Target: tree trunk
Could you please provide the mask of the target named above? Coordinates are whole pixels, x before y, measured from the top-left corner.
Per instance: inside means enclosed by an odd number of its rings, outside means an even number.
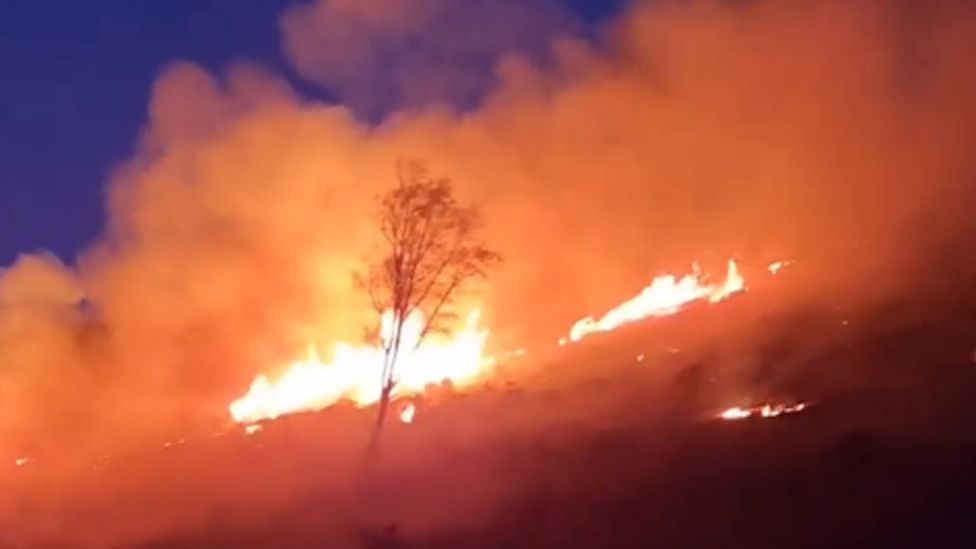
[[[383,429],[389,409],[392,392],[394,385],[393,376],[400,340],[401,323],[397,322],[394,328],[394,334],[393,342],[386,346],[384,354],[384,364],[381,376],[381,392],[378,411],[369,445],[368,452],[372,457],[376,454]]]
[[[384,363],[381,376],[381,392],[376,420],[367,451],[372,460],[377,454],[382,431],[390,408],[392,392],[395,386],[395,367],[397,362],[402,341],[402,331],[407,316],[400,312],[394,315],[393,330],[390,341],[384,344]]]
[[[382,430],[389,409],[390,399],[392,388],[392,384],[387,384],[383,389],[381,395],[378,412],[375,425],[375,430],[377,434]]]
[[[392,384],[388,383],[382,388],[378,411],[372,434],[370,438],[369,446],[367,452],[370,458],[374,458],[378,451],[381,435],[389,409],[391,393],[393,388]]]

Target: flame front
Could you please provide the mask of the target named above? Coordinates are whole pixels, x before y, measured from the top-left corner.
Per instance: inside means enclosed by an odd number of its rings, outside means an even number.
[[[733,260],[729,260],[724,282],[709,285],[696,264],[692,273],[687,274],[679,279],[673,275],[662,275],[657,277],[635,297],[611,310],[598,320],[586,317],[576,322],[572,327],[568,337],[560,340],[560,345],[570,341],[575,342],[591,334],[611,331],[623,325],[647,318],[672,315],[688,304],[700,300],[706,300],[711,303],[717,303],[736,293],[745,290],[745,282]]]
[[[235,422],[249,424],[293,413],[325,409],[344,399],[360,406],[372,405],[381,398],[380,384],[384,353],[381,346],[357,345],[337,343],[331,362],[322,361],[313,346],[309,346],[306,358],[293,363],[276,379],[260,374],[254,379],[247,394],[230,404],[229,411]],[[449,382],[456,388],[469,387],[481,380],[495,361],[482,355],[489,331],[479,327],[479,314],[477,310],[469,315],[463,327],[449,338],[433,339],[417,346],[425,320],[418,311],[407,318],[403,327],[401,351],[396,367],[393,397],[403,397],[421,393],[429,386]],[[734,260],[729,260],[725,279],[711,284],[695,264],[693,272],[679,278],[673,275],[659,275],[637,296],[611,310],[598,320],[586,317],[574,324],[567,338],[561,338],[560,344],[576,341],[594,333],[611,331],[625,324],[648,318],[675,314],[690,303],[703,300],[714,304],[747,289]],[[388,311],[381,317],[381,332],[385,341],[392,330],[393,315]],[[412,407],[408,419],[400,418],[405,422],[413,421]],[[521,356],[525,352],[519,349],[512,356]]]
[[[361,406],[374,405],[380,398],[380,384],[384,353],[381,347],[340,343],[335,346],[332,362],[322,362],[313,347],[309,347],[307,357],[292,364],[275,380],[260,374],[253,381],[247,394],[232,403],[228,409],[235,422],[252,423],[292,413],[325,409],[343,399]],[[393,392],[395,397],[420,393],[429,386],[449,382],[455,387],[463,388],[477,381],[493,363],[493,359],[482,356],[488,331],[479,327],[479,311],[474,311],[468,317],[463,327],[448,338],[437,339],[433,336],[421,346],[417,345],[425,322],[418,311],[407,318],[403,327],[401,352],[396,367],[396,385]],[[383,314],[381,325],[384,336],[390,332],[392,313]]]

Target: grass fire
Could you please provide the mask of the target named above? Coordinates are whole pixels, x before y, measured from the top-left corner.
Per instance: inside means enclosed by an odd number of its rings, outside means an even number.
[[[313,348],[309,348],[307,358],[292,364],[272,382],[264,373],[255,378],[248,393],[230,404],[229,410],[232,417],[236,422],[252,423],[290,413],[321,410],[344,399],[360,406],[373,405],[381,399],[381,388],[377,384],[383,370],[384,351],[381,346],[355,346],[341,343],[336,345],[333,361],[324,363]],[[422,393],[429,386],[448,383],[459,389],[470,385],[487,375],[494,361],[483,353],[488,332],[478,328],[478,311],[469,315],[464,328],[446,338],[435,339],[423,346],[418,345],[423,322],[419,312],[405,320],[401,344],[406,351],[400,360],[393,396],[400,397]],[[384,314],[384,341],[389,341],[392,314]]]
[[[130,549],[201,547],[484,548],[969,546],[974,533],[976,440],[976,219],[969,210],[976,201],[976,72],[976,10],[970,1],[572,0],[289,0],[271,3],[177,1],[153,6],[12,6],[0,56],[0,309],[0,548]]]

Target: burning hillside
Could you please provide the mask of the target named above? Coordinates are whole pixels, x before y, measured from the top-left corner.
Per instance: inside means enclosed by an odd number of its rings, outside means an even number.
[[[561,9],[508,1],[498,14],[435,0],[411,0],[404,12],[391,3],[318,1],[286,10],[281,27],[288,60],[314,82],[342,83],[336,104],[307,98],[274,70],[245,62],[215,73],[186,61],[166,67],[153,85],[146,123],[133,157],[119,166],[107,187],[105,234],[68,265],[45,254],[25,256],[0,277],[0,359],[7,395],[0,431],[13,440],[35,433],[83,433],[69,418],[86,418],[93,434],[148,433],[226,415],[226,404],[254,381],[268,393],[290,364],[345,364],[334,350],[337,342],[358,342],[372,315],[366,299],[353,291],[350,277],[371,250],[375,228],[368,213],[399,159],[426,159],[431,171],[454,180],[459,198],[484,205],[485,237],[505,257],[479,305],[498,349],[533,347],[558,338],[577,339],[638,319],[739,292],[735,270],[707,280],[697,272],[647,282],[649,266],[674,272],[693,258],[711,266],[733,255],[751,263],[787,257],[802,257],[804,276],[824,281],[872,279],[869,290],[831,298],[844,303],[917,286],[920,266],[969,262],[967,254],[952,253],[960,235],[970,234],[970,133],[974,87],[968,66],[970,12],[953,0],[925,9],[926,31],[905,30],[914,8],[880,3],[707,2],[699,6],[635,2],[608,21],[600,41],[573,32]],[[344,365],[328,395],[305,396],[321,406],[337,398],[370,399]],[[378,110],[344,103],[383,88],[408,102]],[[457,91],[484,77],[484,92],[429,104],[424,90]],[[504,21],[540,22],[518,30],[502,24],[470,43],[471,24]],[[422,67],[445,42],[459,47],[433,75]],[[393,43],[420,48],[416,56],[388,56]],[[369,354],[357,343],[346,343],[342,353]],[[261,417],[295,408],[271,403]],[[615,307],[622,297],[647,284],[640,294]],[[299,357],[310,344],[321,357]],[[490,65],[471,73],[470,64],[487,60]],[[440,372],[417,383],[443,380]],[[466,105],[462,114],[442,105]]]
[[[231,403],[229,410],[235,422],[253,423],[291,413],[322,410],[344,399],[362,407],[379,402],[385,347],[392,336],[392,311],[386,311],[382,318],[381,344],[374,346],[337,343],[332,361],[323,361],[313,347],[309,346],[306,359],[295,362],[273,379],[261,373],[254,379],[247,394]],[[463,390],[489,378],[496,358],[484,355],[489,331],[478,327],[479,311],[472,312],[458,330],[427,343],[419,341],[424,325],[422,314],[418,311],[406,321],[402,344],[405,353],[398,367],[394,398],[420,394],[430,386],[446,384],[455,389]],[[587,317],[574,324],[568,341],[577,341],[590,333],[611,331],[623,325],[645,318],[668,316],[679,313],[683,306],[698,300],[716,303],[746,289],[745,282],[735,262],[730,260],[724,281],[709,283],[696,263],[694,273],[678,278],[672,275],[660,275],[637,297],[622,304],[597,321]],[[406,414],[412,419],[413,411]]]
[[[948,439],[946,455],[968,457],[974,336],[972,295],[976,132],[976,12],[966,0],[611,2],[597,23],[579,0],[293,0],[267,26],[280,50],[232,61],[172,62],[156,73],[129,158],[110,158],[102,232],[80,251],[24,253],[0,276],[0,546],[126,546],[191,531],[206,533],[176,546],[243,545],[318,546],[325,530],[336,547],[383,546],[360,536],[377,531],[437,547],[711,545],[738,542],[736,527],[746,513],[758,533],[746,545],[803,545],[804,539],[760,533],[795,526],[785,510],[793,504],[820,518],[847,495],[892,494],[902,470],[949,471],[925,480],[902,509],[851,498],[851,524],[876,526],[941,500],[967,460],[915,455],[865,432],[873,430]],[[39,134],[87,137],[94,128],[31,128],[0,147],[71,175],[71,167],[19,138]],[[6,197],[32,196],[25,215],[55,231],[65,220],[42,206],[61,195],[20,185]],[[382,454],[375,449],[389,410]]]

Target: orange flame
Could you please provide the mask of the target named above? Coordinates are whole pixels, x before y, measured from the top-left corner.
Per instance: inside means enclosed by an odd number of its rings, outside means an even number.
[[[729,420],[733,420],[744,419],[749,417],[753,414],[750,410],[737,407],[732,407],[725,410],[719,415],[722,419]]]
[[[408,424],[412,423],[415,417],[416,413],[416,408],[413,403],[409,403],[405,406],[404,406],[399,415],[400,419],[402,423]]]
[[[273,381],[265,375],[258,375],[253,381],[247,394],[230,404],[229,411],[235,422],[252,423],[292,413],[325,409],[344,399],[361,406],[374,405],[380,398],[380,381],[384,355],[382,347],[337,343],[332,362],[322,362],[313,347],[309,346],[307,359],[294,362],[283,374]],[[393,392],[394,397],[421,393],[426,387],[446,382],[461,388],[469,386],[482,377],[494,361],[482,355],[488,331],[479,327],[480,312],[476,310],[469,315],[464,326],[449,338],[433,339],[417,346],[425,321],[418,311],[407,318],[403,327],[401,354],[396,367],[396,385]],[[381,326],[384,337],[391,332],[392,314],[388,312],[383,315]]]
[[[769,272],[773,275],[777,275],[785,268],[793,265],[797,262],[794,260],[788,259],[786,260],[781,260],[771,263],[768,267]]]
[[[737,265],[733,260],[729,260],[725,280],[718,284],[706,284],[707,277],[701,275],[698,265],[694,265],[693,273],[687,274],[679,279],[670,274],[658,276],[634,298],[611,310],[598,320],[588,316],[578,321],[572,326],[568,338],[561,338],[558,344],[563,345],[569,342],[574,342],[595,333],[611,331],[623,325],[646,318],[672,315],[688,304],[703,299],[711,303],[716,303],[746,289],[744,278],[740,275]]]
[[[768,403],[751,408],[732,407],[725,410],[718,414],[719,419],[730,421],[746,419],[757,416],[765,419],[778,417],[782,415],[802,413],[809,406],[807,403],[801,402],[793,405],[781,404],[772,404]]]

